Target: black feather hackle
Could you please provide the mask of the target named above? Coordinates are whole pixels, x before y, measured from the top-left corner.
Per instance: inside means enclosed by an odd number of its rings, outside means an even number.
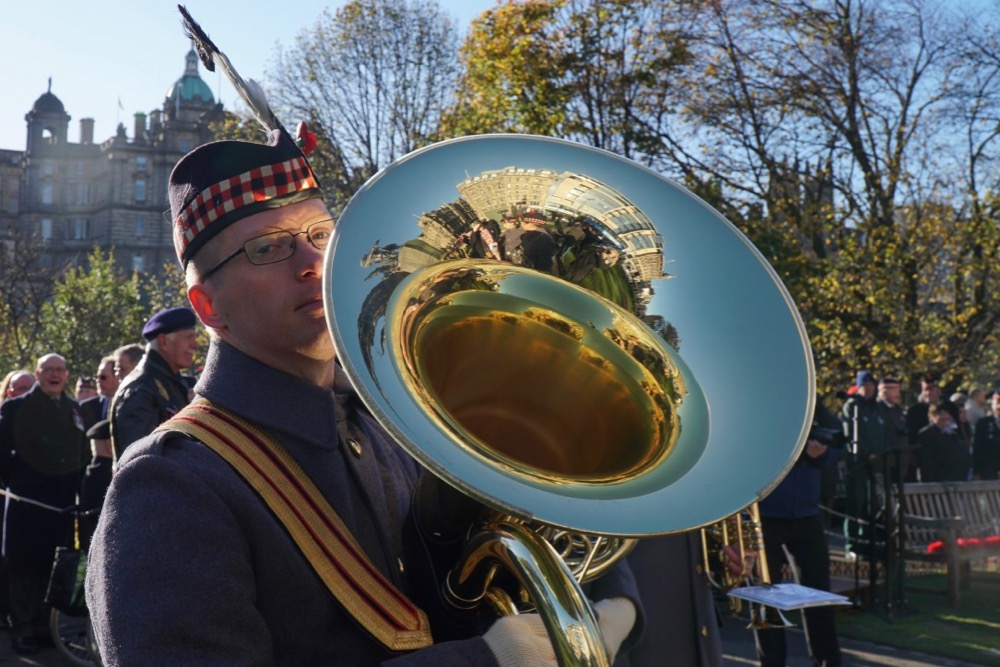
[[[214,54],[219,52],[218,48],[207,34],[189,13],[184,5],[178,5],[178,9],[183,17],[183,26],[185,35],[192,40],[195,49],[201,61],[208,71],[215,72]]]
[[[277,129],[283,129],[282,125],[269,106],[263,88],[253,79],[244,80],[234,68],[226,55],[218,48],[201,27],[191,16],[183,5],[177,5],[182,16],[185,34],[192,40],[194,47],[207,70],[212,71],[218,66],[250,110],[267,132]]]

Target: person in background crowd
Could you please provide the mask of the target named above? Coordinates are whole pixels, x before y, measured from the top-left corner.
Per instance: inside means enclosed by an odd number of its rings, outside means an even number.
[[[664,656],[670,656],[669,663],[689,667],[722,667],[723,659],[719,613],[714,600],[712,588],[703,572],[702,547],[699,530],[641,539],[627,557],[633,572],[645,612],[646,628],[638,642],[630,651],[619,656],[613,667],[661,667],[665,662]]]
[[[928,410],[930,405],[937,405],[941,399],[941,392],[938,382],[938,376],[933,373],[925,373],[921,378],[921,390],[917,402],[909,406],[906,412],[907,424],[907,432],[911,446],[918,447],[918,436],[921,430],[929,424]],[[908,472],[907,481],[915,481],[917,467],[912,465]]]
[[[115,360],[114,356],[105,356],[100,362],[96,373],[97,383],[97,394],[85,400],[78,399],[84,419],[84,428],[89,430],[99,421],[107,417],[111,399],[118,387],[118,380],[114,373]]]
[[[110,407],[111,437],[115,460],[119,459],[129,445],[152,432],[157,426],[175,414],[189,402],[189,387],[179,371],[191,366],[198,347],[197,335],[195,331],[196,317],[190,308],[176,307],[156,312],[144,325],[142,335],[148,341],[145,355],[138,365],[120,385]]]
[[[919,469],[920,481],[927,482],[954,481],[965,481],[969,479],[972,458],[968,447],[962,440],[958,432],[958,428],[950,410],[942,404],[929,405],[928,414],[930,423],[918,433],[918,445],[917,458]]]
[[[0,404],[7,400],[24,394],[31,390],[36,382],[34,376],[30,371],[21,369],[9,372],[0,383]],[[9,585],[6,558],[0,556],[0,629],[10,629]]]
[[[74,398],[78,403],[97,396],[96,384],[93,377],[89,375],[83,375],[78,377],[74,388]]]
[[[0,384],[0,402],[26,393],[35,385],[35,379],[31,372],[27,370],[16,370],[8,373]]]
[[[985,389],[980,387],[974,387],[969,390],[968,397],[965,403],[965,409],[970,423],[974,429],[979,420],[987,415],[989,400]]]
[[[91,459],[85,470],[80,483],[79,506],[82,513],[79,523],[81,549],[88,550],[98,519],[99,511],[103,504],[113,473],[113,462],[110,432],[110,422],[103,418],[86,431],[91,451]]]
[[[823,520],[819,505],[822,468],[835,462],[840,454],[840,450],[816,438],[814,428],[803,452],[789,473],[770,494],[759,502],[759,506],[768,571],[776,583],[786,561],[785,547],[800,571],[799,583],[805,586],[830,591],[830,569],[829,552]],[[821,606],[805,609],[807,638],[815,664],[830,667],[840,667],[841,653],[836,631],[834,607]],[[757,630],[758,649],[761,667],[785,667],[787,654],[785,631],[780,627]],[[837,418],[817,399],[813,425],[829,432],[838,429]],[[870,374],[857,376],[859,389],[868,381]]]
[[[78,405],[65,394],[68,372],[64,358],[51,352],[39,358],[35,374],[37,381],[32,390],[0,405],[0,477],[13,494],[60,509],[73,507],[88,452]],[[24,502],[13,502],[8,505],[4,523],[4,547],[9,569],[10,610],[13,629],[13,645],[18,654],[31,654],[38,650],[40,640],[49,638],[49,610],[43,601],[56,547],[67,545],[71,537],[72,516]]]
[[[141,360],[145,353],[145,348],[141,345],[137,343],[133,343],[117,348],[112,355],[115,359],[114,372],[119,384],[131,373]]]
[[[905,412],[901,405],[901,385],[898,379],[892,376],[885,376],[879,381],[877,403],[885,424],[886,450],[888,457],[882,471],[887,474],[889,483],[895,483],[905,479],[907,471],[912,463],[912,453],[906,428],[906,421]]]
[[[96,375],[98,386],[98,395],[102,398],[105,405],[109,404],[111,399],[114,395],[120,383],[114,371],[116,360],[113,355],[108,355],[101,359]],[[101,417],[106,416],[106,413]]]
[[[956,431],[965,446],[971,452],[973,432],[973,424],[969,422],[967,414],[965,410],[965,405],[967,398],[964,394],[957,392],[952,394],[948,401],[942,401],[941,406],[948,410],[951,415],[956,426]]]
[[[973,451],[973,474],[975,479],[988,480],[996,480],[1000,474],[1000,391],[994,391],[991,397],[991,403],[992,415],[981,418],[975,425]]]
[[[423,547],[407,528],[420,469],[372,417],[337,367],[322,300],[322,263],[334,223],[306,157],[283,127],[271,131],[267,145],[223,140],[198,147],[177,164],[168,180],[177,254],[185,269],[189,300],[213,337],[194,405],[151,436],[129,447],[119,461],[92,546],[85,591],[97,640],[106,666],[141,664],[213,665],[217,664],[474,665],[555,665],[554,650],[537,613],[506,616],[491,624],[483,635],[445,641],[431,636],[424,616],[408,596],[411,586],[419,586]],[[330,551],[309,559],[255,488],[211,445],[182,430],[213,414],[237,428],[230,436],[231,445],[254,443],[262,458],[295,461],[296,488],[306,489],[328,522],[336,519],[352,549],[338,558]],[[612,593],[595,597],[598,623],[612,655],[641,630],[641,607],[629,568],[622,562],[597,581]],[[227,198],[223,215],[206,214],[199,195],[224,186],[228,195],[239,174],[274,173],[280,189],[248,175],[243,196]],[[317,574],[336,567],[331,558],[372,576],[350,582],[348,590],[324,586]]]
[[[848,454],[845,482],[846,504],[845,534],[848,540],[848,549],[860,553],[861,546],[871,541],[866,528],[878,509],[870,505],[877,500],[870,492],[872,483],[881,467],[881,458],[886,451],[888,426],[883,413],[876,400],[877,388],[875,379],[871,372],[862,369],[856,376],[856,393],[845,401],[841,415],[843,432],[847,440]]]

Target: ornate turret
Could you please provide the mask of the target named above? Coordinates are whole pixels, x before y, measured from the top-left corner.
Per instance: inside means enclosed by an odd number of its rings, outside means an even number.
[[[68,125],[71,117],[66,113],[63,103],[51,91],[51,78],[49,78],[47,92],[43,94],[37,99],[32,108],[25,117],[28,127],[27,148],[28,152],[43,150],[47,147],[67,144]]]

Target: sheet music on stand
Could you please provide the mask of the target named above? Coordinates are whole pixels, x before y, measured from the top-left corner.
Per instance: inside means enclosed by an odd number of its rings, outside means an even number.
[[[784,611],[831,605],[851,605],[850,599],[845,596],[792,583],[782,583],[774,585],[741,587],[730,590],[727,595],[762,604]]]

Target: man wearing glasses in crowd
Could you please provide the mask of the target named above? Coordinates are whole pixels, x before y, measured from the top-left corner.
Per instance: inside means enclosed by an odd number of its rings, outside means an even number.
[[[65,358],[53,353],[39,358],[35,373],[37,383],[27,394],[5,401],[0,407],[0,477],[11,493],[56,508],[72,507],[75,503],[81,473],[89,458],[89,449],[83,430],[83,421],[78,404],[65,393],[68,375]],[[44,600],[55,548],[65,545],[71,532],[70,513],[60,513],[25,502],[15,502],[9,504],[4,523],[5,537],[4,546],[9,568],[10,612],[13,629],[12,640],[17,653],[28,654],[37,652],[39,639],[48,638],[48,616]]]

